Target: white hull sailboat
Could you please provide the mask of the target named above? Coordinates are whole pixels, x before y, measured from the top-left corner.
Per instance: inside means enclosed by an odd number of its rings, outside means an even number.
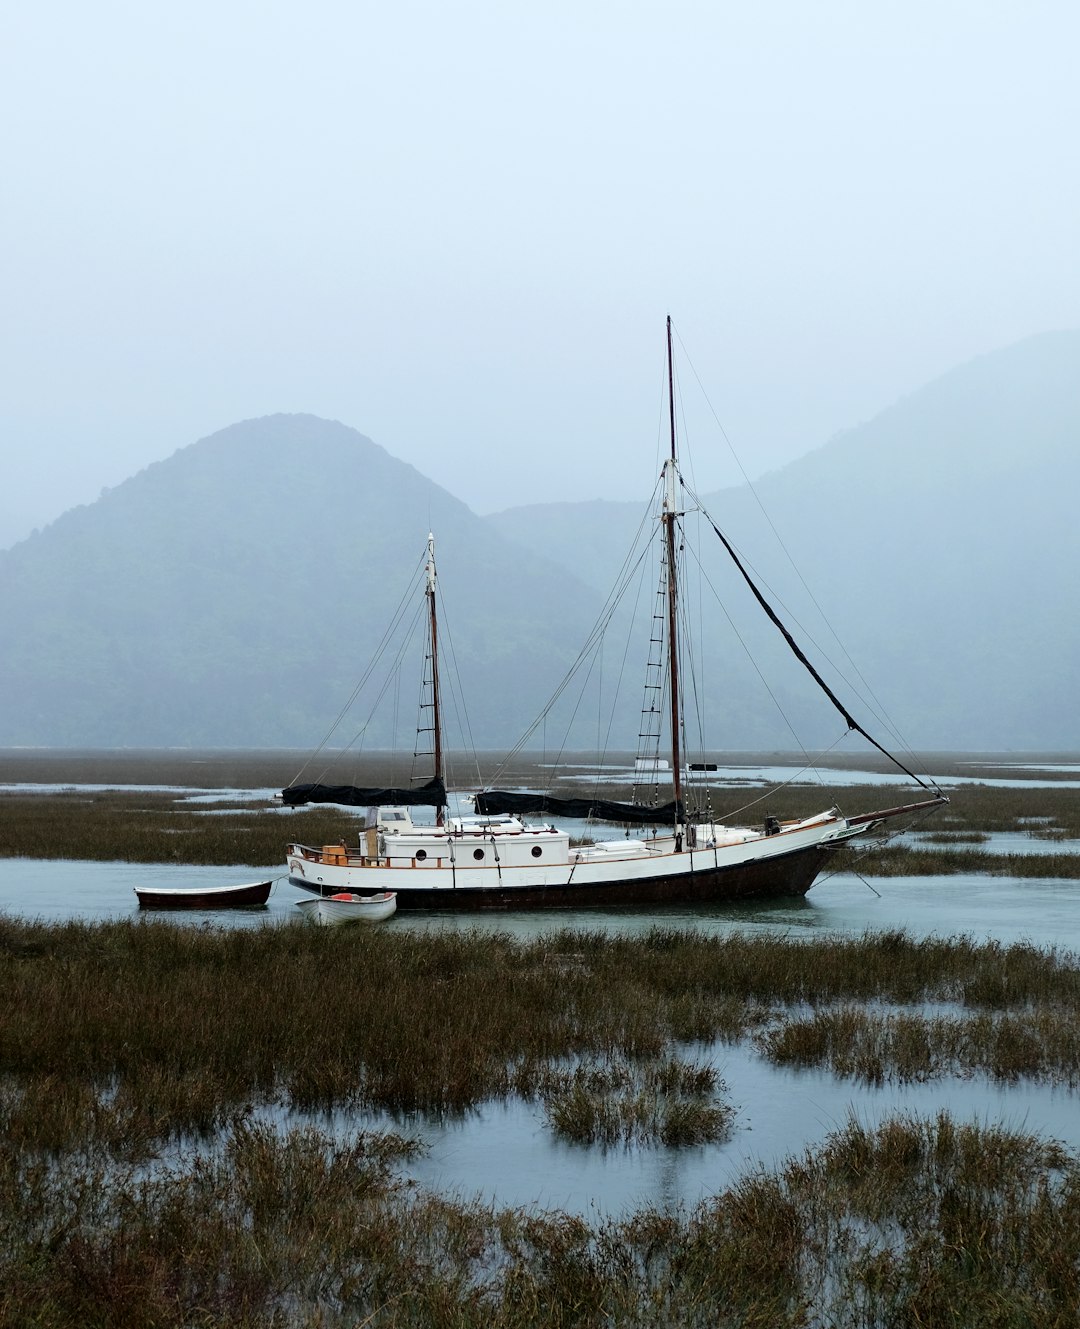
[[[294,783],[281,794],[288,805],[322,802],[369,809],[367,827],[354,847],[345,843],[321,848],[292,843],[286,851],[290,882],[323,897],[342,893],[393,892],[401,909],[567,908],[728,902],[804,895],[836,850],[893,818],[941,806],[949,800],[897,761],[897,766],[925,791],[926,798],[849,817],[832,808],[800,821],[769,820],[761,830],[727,826],[688,806],[682,793],[692,792],[682,749],[677,557],[681,537],[679,499],[686,487],[677,464],[671,326],[668,319],[667,354],[671,448],[663,467],[660,520],[664,590],[665,678],[661,692],[668,702],[669,759],[673,798],[665,805],[484,790],[474,796],[475,816],[448,816],[442,756],[433,536],[429,536],[426,571],[433,720],[433,778],[419,789],[378,789]],[[850,716],[788,634],[715,524],[707,518],[762,606],[849,725],[883,752],[883,748]],[[578,846],[548,818],[590,817],[624,826],[624,838]],[[414,825],[410,807],[434,807],[435,825]],[[543,821],[525,821],[529,814],[543,814]]]

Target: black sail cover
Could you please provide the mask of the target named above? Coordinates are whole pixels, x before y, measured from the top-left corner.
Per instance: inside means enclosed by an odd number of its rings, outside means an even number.
[[[559,798],[541,794],[489,791],[475,795],[476,812],[482,815],[494,815],[504,813],[549,813],[574,818],[589,818],[626,824],[647,825],[672,825],[684,819],[683,806],[673,801],[659,806],[653,807],[595,798]]]
[[[447,802],[445,782],[437,777],[421,786],[414,788],[366,788],[347,785],[299,784],[282,790],[282,799],[288,806],[298,806],[309,803],[331,803],[349,806],[373,807],[398,805],[444,807]]]

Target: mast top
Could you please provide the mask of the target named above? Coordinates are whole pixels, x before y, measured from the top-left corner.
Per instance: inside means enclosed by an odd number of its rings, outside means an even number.
[[[434,537],[433,533],[429,532],[428,537],[428,555],[426,567],[426,584],[428,593],[433,594],[434,592],[436,579],[434,549]]]
[[[670,458],[673,464],[676,460],[676,433],[674,388],[672,333],[671,318],[669,313],[666,321],[669,400],[670,439]]]

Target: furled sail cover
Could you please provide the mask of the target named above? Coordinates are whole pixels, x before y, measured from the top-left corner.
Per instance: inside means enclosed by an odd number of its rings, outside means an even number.
[[[350,806],[373,807],[399,805],[445,807],[447,802],[444,780],[437,777],[421,786],[414,788],[365,788],[346,785],[300,784],[282,790],[282,799],[287,805],[297,806],[309,803],[332,803]]]
[[[502,813],[549,813],[575,818],[590,818],[626,824],[649,825],[672,825],[684,819],[682,806],[673,801],[657,807],[652,807],[595,798],[559,798],[541,794],[489,791],[475,796],[476,811],[481,815],[494,815]]]

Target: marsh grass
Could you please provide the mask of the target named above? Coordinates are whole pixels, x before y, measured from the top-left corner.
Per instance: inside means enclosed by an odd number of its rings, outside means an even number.
[[[825,1067],[835,1075],[852,1077],[873,1085],[888,1081],[923,1081],[948,1075],[983,1074],[1006,1083],[1026,1079],[1065,1084],[1074,1089],[1080,1082],[1080,1034],[1075,1009],[1037,1009],[1005,1014],[985,1011],[959,1016],[935,1016],[875,1011],[846,1006],[835,1010],[818,1011],[806,1019],[790,1019],[756,1036],[756,1044],[777,1065]]]
[[[937,843],[933,848],[900,843],[891,843],[880,847],[846,848],[837,853],[833,870],[856,870],[865,876],[887,877],[967,874],[1039,879],[1075,879],[1080,877],[1080,854],[1065,851],[1059,854],[1003,854],[967,847],[951,848]]]
[[[691,1212],[644,1210],[613,1221],[512,1210],[426,1195],[398,1176],[417,1146],[400,1135],[279,1129],[277,1108],[459,1112],[488,1098],[519,1093],[547,1107],[554,1129],[584,1140],[681,1144],[719,1137],[731,1115],[712,1066],[680,1055],[687,1028],[715,1041],[791,1031],[791,1064],[833,1064],[846,1074],[935,1074],[941,1065],[1007,1077],[1055,1075],[1075,1063],[1080,971],[1071,955],[888,933],[802,944],[769,937],[713,937],[658,929],[640,939],[569,930],[526,942],[497,935],[273,928],[230,933],[147,922],[50,925],[0,922],[0,1323],[120,1326],[453,1326],[852,1325],[1074,1324],[1080,1311],[1080,1163],[1056,1146],[994,1128],[898,1120],[871,1131],[853,1122],[824,1145],[772,1172],[755,1172]],[[950,1018],[856,1007],[953,1002]]]
[[[689,1069],[665,1088],[681,1043],[733,1041],[780,1024],[791,1029],[790,1046],[771,1033],[775,1057],[797,1041],[839,1047],[837,1032],[823,1038],[830,1005],[876,1002],[909,1006],[934,1001],[1006,1016],[950,1053],[972,1069],[1031,1066],[1017,1073],[1070,1078],[1078,1055],[1068,1030],[1080,1009],[1080,973],[1074,958],[1029,947],[912,938],[897,932],[803,944],[772,937],[716,937],[659,929],[637,938],[567,930],[527,942],[496,934],[307,929],[287,926],[231,931],[189,928],[155,920],[49,926],[0,918],[0,1060],[4,1133],[37,1148],[65,1149],[89,1134],[123,1136],[128,1157],[188,1134],[211,1136],[248,1105],[279,1105],[311,1112],[350,1109],[456,1114],[494,1097],[538,1096],[566,1066],[655,1068],[659,1079],[627,1091],[694,1106]],[[707,1112],[686,1111],[655,1130],[692,1135],[694,1114],[711,1130],[720,1126]],[[582,1102],[583,1086],[564,1081],[558,1088]],[[859,1037],[853,1015],[849,1044]]]
[[[315,844],[338,842],[346,834],[353,840],[362,821],[336,810],[318,809],[287,817],[258,804],[221,813],[185,803],[176,795],[151,791],[136,793],[109,791],[88,793],[20,794],[0,791],[0,856],[164,863],[281,866],[286,842],[294,836]]]
[[[941,1326],[1074,1325],[1080,1312],[1080,1163],[1056,1144],[999,1128],[960,1124],[944,1113],[931,1122],[896,1118],[871,1131],[854,1120],[819,1146],[770,1171],[758,1171],[689,1211],[645,1209],[613,1220],[516,1210],[430,1196],[401,1182],[396,1169],[412,1147],[395,1136],[332,1136],[311,1128],[284,1132],[241,1120],[231,1123],[216,1150],[141,1171],[70,1158],[49,1167],[8,1150],[0,1154],[0,1323],[69,1326],[227,1326],[244,1329],[296,1326],[504,1327],[575,1326],[840,1326],[876,1329],[912,1324]]]
[[[711,1066],[686,1062],[671,1055],[639,1064],[622,1058],[579,1065],[572,1069],[550,1070],[541,1078],[538,1088],[546,1118],[556,1134],[581,1144],[605,1147],[660,1144],[674,1146],[716,1142],[728,1136],[735,1113],[730,1103],[718,1101],[716,1095],[726,1090]]]

